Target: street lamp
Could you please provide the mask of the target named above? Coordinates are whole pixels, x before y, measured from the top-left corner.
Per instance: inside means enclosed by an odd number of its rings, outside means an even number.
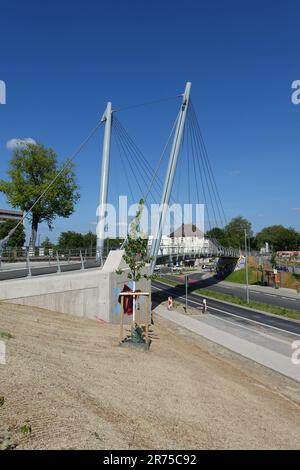
[[[186,292],[184,293],[186,293],[185,298],[185,306],[186,308],[185,309],[187,314],[188,302],[188,273],[185,277],[185,288]]]
[[[244,232],[245,238],[245,262],[246,280],[246,300],[249,305],[249,283],[248,266],[248,255],[247,238],[247,233],[245,228]]]

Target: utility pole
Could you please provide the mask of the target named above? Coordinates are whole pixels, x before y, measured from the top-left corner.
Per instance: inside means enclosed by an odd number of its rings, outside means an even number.
[[[108,101],[107,106],[102,118],[102,122],[105,122],[105,127],[104,136],[102,157],[101,178],[100,186],[99,205],[97,211],[97,234],[96,257],[96,261],[102,260],[104,244],[105,232],[106,209],[108,184],[109,166],[111,132],[112,120],[112,103]]]
[[[188,275],[186,275],[185,278],[186,295],[185,302],[186,307],[185,310],[186,308],[186,312],[187,314],[188,302]]]
[[[191,86],[191,81],[186,83],[185,91],[183,95],[181,107],[173,140],[172,148],[170,153],[168,167],[165,179],[159,210],[159,214],[151,247],[151,261],[150,272],[153,274],[160,245],[162,234],[162,232],[169,206],[169,202],[173,184],[178,158],[179,153],[182,141],[183,133],[189,101]]]
[[[246,280],[246,300],[248,304],[249,302],[249,284],[248,267],[248,254],[247,237],[247,233],[245,228],[244,232],[245,238],[245,262]]]

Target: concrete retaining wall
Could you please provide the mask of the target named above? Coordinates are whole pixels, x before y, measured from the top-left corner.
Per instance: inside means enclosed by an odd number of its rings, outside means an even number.
[[[119,293],[123,290],[124,283],[131,287],[131,283],[128,279],[128,271],[122,261],[122,252],[118,251],[118,257],[115,252],[111,258],[109,257],[102,270],[98,268],[76,272],[55,274],[28,278],[3,281],[0,284],[0,300],[5,302],[39,307],[63,313],[92,318],[99,318],[107,322],[118,323],[120,315],[120,305],[118,302]],[[150,282],[145,279],[138,283],[137,288],[146,291],[150,291]],[[119,267],[125,270],[119,276],[115,271]]]

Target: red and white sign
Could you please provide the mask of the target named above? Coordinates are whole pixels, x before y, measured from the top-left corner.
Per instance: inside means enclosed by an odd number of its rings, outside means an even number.
[[[173,299],[170,295],[168,298],[168,310],[172,309],[173,307]]]

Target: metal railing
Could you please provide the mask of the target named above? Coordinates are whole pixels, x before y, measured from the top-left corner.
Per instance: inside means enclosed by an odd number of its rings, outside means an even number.
[[[239,258],[240,254],[240,250],[231,248],[221,247],[215,247],[211,246],[202,248],[171,245],[165,245],[161,246],[157,257],[160,259],[166,257],[190,256],[195,257],[218,257]]]
[[[0,257],[0,273],[2,273],[2,279],[6,278],[3,273],[10,273],[13,278],[12,271],[16,271],[16,277],[20,277],[21,270],[25,276],[31,277],[35,271],[37,274],[37,270],[41,274],[53,273],[55,272],[60,273],[77,268],[83,270],[89,267],[97,266],[100,263],[96,263],[96,250],[84,248],[84,249],[77,248],[69,249],[44,249],[38,248],[32,249],[31,247],[18,249],[8,248],[3,251]],[[66,267],[71,265],[71,269]],[[45,268],[43,273],[41,268]]]

